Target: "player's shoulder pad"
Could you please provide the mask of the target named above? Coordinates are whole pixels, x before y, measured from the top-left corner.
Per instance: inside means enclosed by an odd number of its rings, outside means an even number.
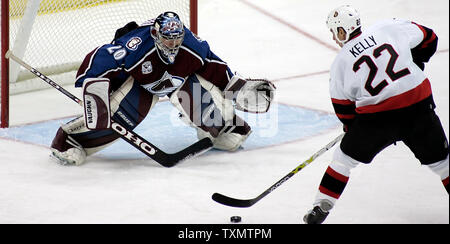
[[[153,38],[151,36],[150,31],[151,25],[142,25],[136,29],[117,39],[114,44],[118,50],[115,54],[114,58],[121,62],[125,68],[129,68],[133,66],[153,49],[155,45]]]
[[[208,55],[210,51],[210,47],[207,41],[203,40],[195,34],[191,32],[188,28],[185,27],[185,35],[183,43],[183,46],[191,51],[195,53],[199,56],[204,60]]]
[[[86,78],[98,77],[111,70],[117,69],[120,65],[111,53],[112,44],[106,44],[95,49],[85,57],[77,73],[75,87],[81,87],[83,83]]]

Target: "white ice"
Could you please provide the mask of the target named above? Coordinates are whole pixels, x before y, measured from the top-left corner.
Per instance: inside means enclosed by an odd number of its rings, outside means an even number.
[[[331,160],[332,152],[326,153],[251,208],[239,209],[223,206],[211,200],[211,194],[218,192],[237,198],[254,198],[342,132],[341,127],[337,127],[315,136],[289,143],[256,150],[205,155],[182,163],[174,168],[164,168],[150,160],[123,160],[91,156],[85,165],[78,167],[63,167],[49,160],[49,148],[0,137],[0,223],[217,223],[229,223],[229,216],[241,215],[245,224],[298,224],[311,205],[324,172]],[[199,36],[208,41],[215,53],[229,64],[233,70],[249,77],[276,79],[277,102],[310,108],[333,113],[328,91],[329,67],[337,52],[337,47],[325,25],[325,18],[330,10],[342,4],[350,4],[360,10],[363,25],[369,25],[380,19],[393,17],[413,20],[434,29],[440,39],[438,51],[427,65],[425,71],[431,82],[438,113],[448,138],[449,118],[449,2],[445,0],[422,1],[418,0],[380,0],[376,1],[338,0],[246,0],[199,0]],[[385,149],[370,165],[361,165],[354,169],[346,189],[325,223],[359,224],[372,223],[382,224],[449,223],[449,198],[439,178],[419,162],[403,143]],[[11,96],[11,126],[19,125],[80,114],[80,107],[53,89]],[[69,86],[69,90],[79,96],[79,91]],[[247,3],[258,6],[262,11]]]

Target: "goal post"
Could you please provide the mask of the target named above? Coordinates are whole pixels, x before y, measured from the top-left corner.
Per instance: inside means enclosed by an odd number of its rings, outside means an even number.
[[[12,61],[8,61],[4,56],[7,50],[12,50],[16,56],[31,64],[43,73],[64,85],[73,83],[75,79],[75,74],[85,55],[98,46],[112,41],[116,30],[131,21],[135,21],[139,24],[156,17],[164,11],[173,11],[179,14],[184,24],[196,34],[197,30],[197,0],[2,0],[1,11],[1,34],[2,38],[1,59],[1,128],[9,127],[9,99],[10,95],[48,88],[44,83]]]
[[[0,60],[1,64],[0,68],[1,76],[0,75],[1,80],[0,87],[1,91],[0,96],[0,114],[1,118],[0,127],[3,128],[9,127],[9,62],[6,58],[5,55],[9,47],[9,12],[8,14],[9,6],[9,1],[2,1],[1,4],[0,15],[1,13],[1,22],[0,26],[1,36],[1,55]]]

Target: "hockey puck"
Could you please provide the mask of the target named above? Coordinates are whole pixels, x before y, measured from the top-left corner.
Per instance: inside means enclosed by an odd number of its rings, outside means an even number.
[[[232,216],[230,219],[231,222],[233,223],[237,223],[241,222],[242,218],[239,216]]]

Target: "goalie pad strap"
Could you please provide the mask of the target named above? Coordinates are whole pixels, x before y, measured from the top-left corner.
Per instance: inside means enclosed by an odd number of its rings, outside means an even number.
[[[86,127],[91,130],[105,129],[110,128],[111,124],[110,97],[109,99],[110,85],[109,79],[86,79],[83,85],[84,115]]]

